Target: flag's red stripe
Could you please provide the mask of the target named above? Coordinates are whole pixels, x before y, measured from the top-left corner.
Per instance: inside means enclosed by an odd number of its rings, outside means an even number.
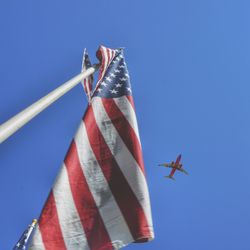
[[[108,183],[112,193],[127,223],[132,235],[134,239],[142,238],[151,234],[145,214],[141,206],[132,190],[113,156],[103,137],[101,132],[98,127],[95,120],[92,108],[92,106],[89,106],[88,110],[85,114],[84,120],[88,136],[92,149],[99,164]]]
[[[97,207],[94,200],[81,167],[79,159],[75,142],[73,141],[65,159],[65,163],[67,170],[71,189],[73,198],[86,235],[87,240],[91,250],[98,250],[105,246],[107,250],[112,249],[111,241]]]
[[[56,205],[53,193],[53,191],[51,191],[46,203],[41,214],[41,216],[39,220],[39,227],[41,234],[44,246],[46,250],[66,250],[66,248],[61,230],[58,217]]]
[[[131,104],[135,111],[135,108],[134,101],[132,96],[126,96],[128,100]]]
[[[103,104],[107,114],[121,137],[123,141],[131,153],[143,172],[144,173],[145,173],[141,147],[140,143],[134,130],[128,121],[118,107],[113,99],[104,99],[103,97],[102,102]]]

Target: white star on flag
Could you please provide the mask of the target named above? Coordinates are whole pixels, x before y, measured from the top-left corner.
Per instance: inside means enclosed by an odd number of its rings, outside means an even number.
[[[109,77],[104,78],[107,80],[105,81],[111,82],[113,80]]]
[[[119,92],[117,90],[113,89],[109,91],[113,94],[117,94]]]
[[[105,87],[108,85],[107,83],[103,82],[100,84]]]
[[[115,84],[115,85],[117,88],[122,87],[122,84],[118,83],[119,84]]]

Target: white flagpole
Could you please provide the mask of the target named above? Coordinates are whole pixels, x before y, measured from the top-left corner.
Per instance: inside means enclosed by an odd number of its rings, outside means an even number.
[[[8,120],[0,126],[0,143],[1,143],[9,137],[33,118],[50,105],[78,84],[85,78],[89,76],[95,72],[99,68],[99,64],[96,64],[86,70],[86,71],[79,74],[63,84],[45,96],[16,115]]]

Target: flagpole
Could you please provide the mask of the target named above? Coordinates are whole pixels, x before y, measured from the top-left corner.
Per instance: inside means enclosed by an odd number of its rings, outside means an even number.
[[[0,144],[4,141],[19,129],[22,127],[38,114],[65,94],[74,87],[79,84],[82,80],[86,78],[92,74],[96,71],[97,71],[100,65],[96,64],[66,82],[57,88],[28,107],[13,117],[8,120],[0,126]]]

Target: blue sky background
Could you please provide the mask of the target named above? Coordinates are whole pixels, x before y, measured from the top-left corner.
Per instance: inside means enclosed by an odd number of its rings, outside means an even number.
[[[250,101],[250,30],[250,1],[213,0],[205,1],[196,0],[122,1],[112,0],[104,1],[28,0],[14,1],[0,1],[0,29],[1,33],[0,46],[0,124],[18,112],[78,73],[81,67],[82,50],[87,47],[94,63],[96,50],[100,43],[110,47],[126,47],[125,53],[130,73],[137,113],[151,198],[156,238],[152,243],[131,245],[125,249],[133,250],[161,249],[178,250],[211,250],[250,250],[249,230],[250,226],[250,135],[249,131],[250,125],[249,107]],[[87,104],[82,87],[78,86],[42,113],[0,146],[0,249],[6,250],[11,249],[32,219],[38,217]],[[183,153],[183,162],[190,175],[176,174],[176,182],[162,178],[169,171],[157,167],[157,163],[173,160],[179,153]]]

